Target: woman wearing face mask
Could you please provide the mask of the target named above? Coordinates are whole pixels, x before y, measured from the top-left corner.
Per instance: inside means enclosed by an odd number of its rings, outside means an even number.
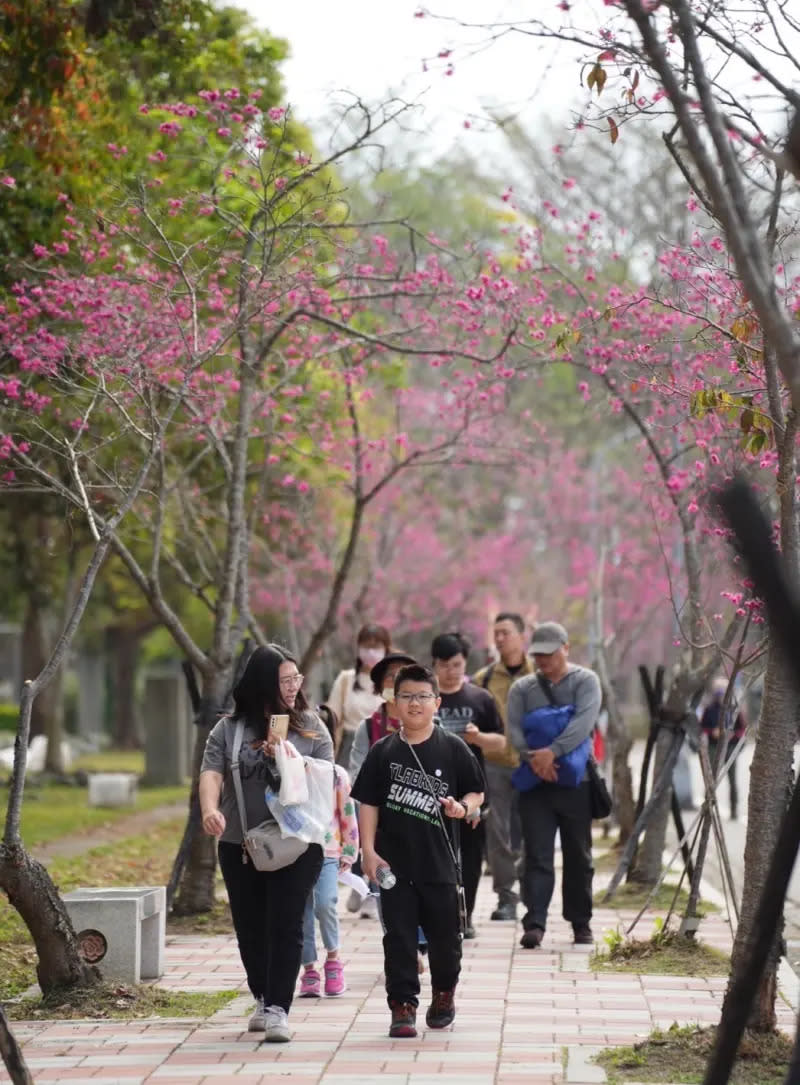
[[[357,635],[356,667],[343,670],[336,678],[327,702],[336,714],[339,721],[339,727],[336,739],[336,762],[347,770],[354,736],[361,721],[372,714],[381,705],[381,698],[375,692],[370,675],[372,668],[383,659],[390,650],[391,642],[389,633],[382,625],[370,624],[362,627]]]
[[[359,723],[354,735],[349,761],[347,767],[352,781],[354,781],[369,750],[379,739],[399,729],[401,725],[394,708],[394,677],[403,666],[417,661],[409,655],[401,652],[390,652],[375,664],[370,673],[370,679],[378,707]],[[347,900],[347,909],[354,912],[360,909],[362,918],[377,918],[377,885],[372,893],[362,901],[354,889]],[[360,861],[357,867],[354,863],[353,872],[361,874]]]

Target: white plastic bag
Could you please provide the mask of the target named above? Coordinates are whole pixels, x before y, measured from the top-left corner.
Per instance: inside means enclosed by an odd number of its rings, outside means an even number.
[[[265,793],[266,804],[279,826],[284,837],[293,836],[310,843],[323,845],[334,815],[334,765],[330,762],[306,757],[305,762],[305,774],[308,797],[307,801],[288,805],[283,803],[280,796],[267,787]]]
[[[309,797],[304,760],[290,741],[285,740],[276,744],[275,753],[275,759],[281,782],[278,798],[284,807],[307,802]]]

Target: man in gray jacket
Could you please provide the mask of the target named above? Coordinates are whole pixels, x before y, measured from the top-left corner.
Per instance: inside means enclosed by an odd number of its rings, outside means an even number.
[[[556,830],[560,833],[563,863],[562,886],[563,916],[572,925],[575,944],[591,944],[592,889],[591,814],[586,778],[577,788],[558,786],[558,759],[576,748],[592,734],[601,706],[601,687],[597,675],[591,670],[568,662],[569,643],[566,629],[556,622],[544,622],[535,627],[531,647],[537,673],[518,679],[510,689],[507,706],[509,740],[523,756],[541,782],[530,791],[521,792],[519,802],[525,853],[524,881],[527,912],[523,919],[524,932],[520,944],[525,948],[538,948],[542,941],[555,882],[554,857]],[[562,732],[545,748],[530,750],[523,732],[523,718],[531,711],[553,704],[574,706],[574,714]]]

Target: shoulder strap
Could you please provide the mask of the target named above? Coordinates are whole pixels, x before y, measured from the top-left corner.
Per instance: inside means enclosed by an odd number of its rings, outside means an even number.
[[[537,680],[540,686],[551,706],[556,706],[561,707],[555,698],[552,686],[549,680],[540,675],[537,675]]]
[[[244,720],[240,719],[236,721],[232,752],[232,776],[243,835],[247,833],[247,820],[240,774],[240,768],[239,753],[241,748],[244,730]]]
[[[440,804],[429,782],[427,774],[412,744],[400,736],[407,746],[419,769],[425,786],[433,800],[438,822],[444,836],[450,856],[455,868],[458,885],[463,883],[460,859],[460,847],[457,853],[453,845],[450,834],[447,829],[441,810]],[[441,732],[449,739],[447,732]]]
[[[495,669],[495,664],[491,663],[487,668],[481,680],[481,686],[484,690],[488,690],[489,685]]]

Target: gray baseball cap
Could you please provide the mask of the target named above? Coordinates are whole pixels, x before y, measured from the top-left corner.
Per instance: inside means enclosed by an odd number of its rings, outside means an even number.
[[[560,647],[567,644],[569,639],[566,629],[558,623],[549,621],[538,624],[533,633],[530,649],[531,654],[538,654],[549,655]]]

